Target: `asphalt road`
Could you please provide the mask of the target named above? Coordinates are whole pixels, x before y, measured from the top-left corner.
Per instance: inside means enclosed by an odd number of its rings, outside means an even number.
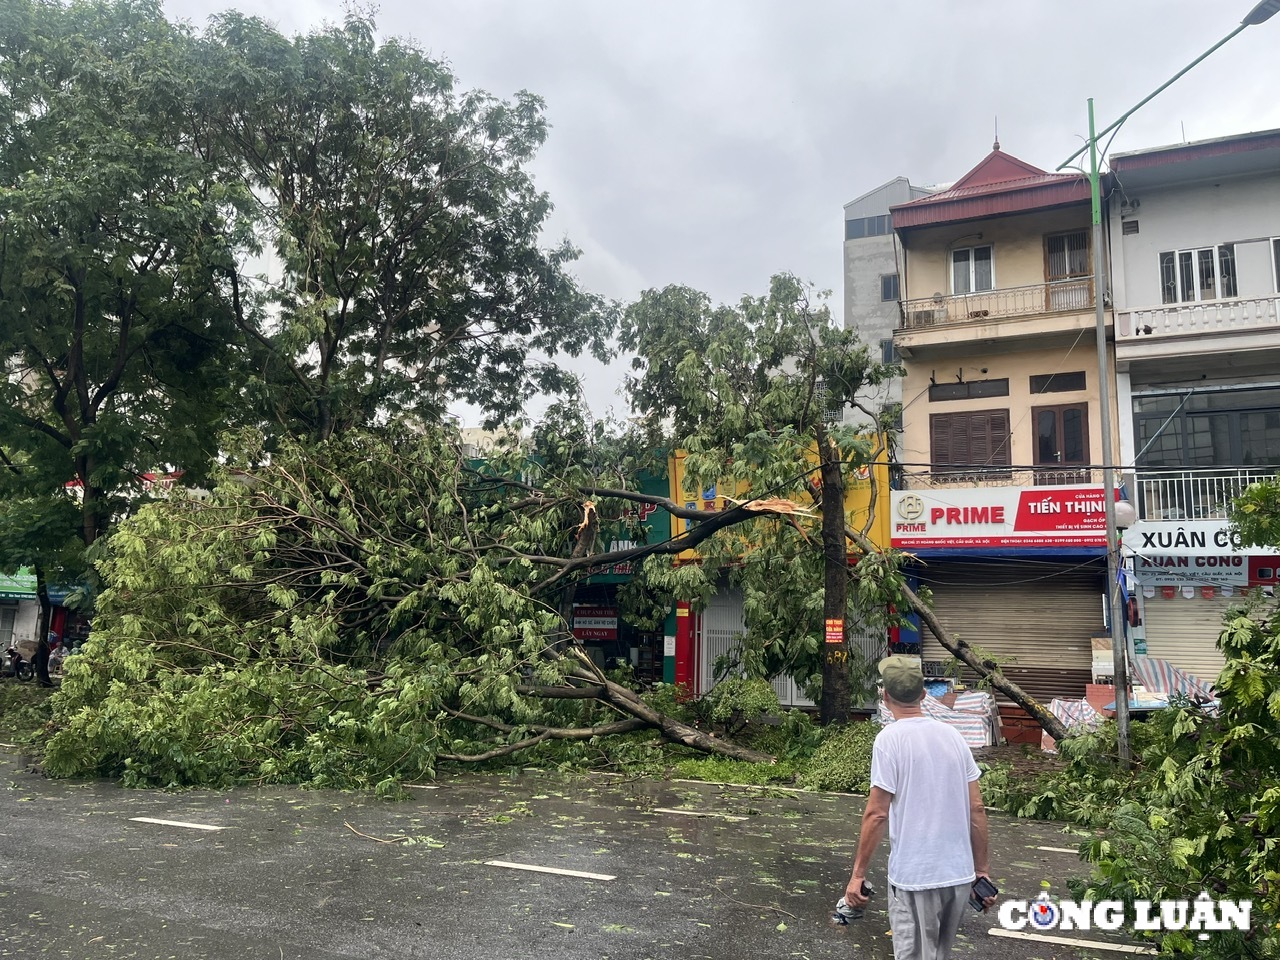
[[[384,802],[365,795],[277,788],[171,793],[127,790],[108,784],[46,780],[13,755],[0,754],[0,957],[315,960],[358,958],[558,958],[707,958],[892,958],[882,895],[863,920],[839,929],[827,921],[848,877],[862,800],[847,796],[540,774],[460,777],[415,790],[407,801]],[[1004,893],[1032,899],[1046,880],[1065,895],[1065,880],[1083,870],[1074,853],[1039,848],[1073,848],[1079,840],[1051,824],[1032,824],[996,816],[993,820],[993,872]],[[1123,954],[993,937],[994,918],[973,916],[958,954],[1013,960],[1119,957]],[[611,880],[529,872],[490,864],[491,859],[613,876]],[[871,879],[884,889],[884,850]]]

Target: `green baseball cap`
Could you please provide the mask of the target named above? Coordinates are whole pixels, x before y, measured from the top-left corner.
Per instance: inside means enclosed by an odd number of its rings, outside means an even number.
[[[921,664],[918,658],[902,655],[893,655],[881,660],[877,666],[883,681],[883,689],[890,698],[901,703],[914,703],[922,698],[924,691],[924,681]]]

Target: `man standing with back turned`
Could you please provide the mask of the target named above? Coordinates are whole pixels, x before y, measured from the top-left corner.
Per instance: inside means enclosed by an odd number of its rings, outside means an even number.
[[[978,877],[988,877],[988,826],[978,781],[979,771],[967,744],[956,730],[922,714],[923,676],[918,659],[892,655],[879,663],[885,704],[896,720],[877,735],[872,753],[871,790],[864,813],[853,872],[844,898],[854,908],[867,904],[861,889],[869,863],[887,828],[890,838],[888,909],[896,960],[949,960],[972,888]],[[983,898],[984,909],[995,903],[995,896]]]

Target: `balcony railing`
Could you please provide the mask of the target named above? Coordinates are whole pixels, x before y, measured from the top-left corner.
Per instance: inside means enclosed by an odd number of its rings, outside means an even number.
[[[942,296],[901,301],[901,328],[910,330],[927,328],[940,325],[981,321],[994,318],[1007,318],[1063,312],[1081,312],[1094,305],[1092,277],[1087,277],[959,295]]]
[[[931,467],[902,467],[901,479],[903,489],[941,489],[961,487],[1020,487],[1100,484],[1104,481],[1102,468],[1095,466],[967,466],[941,467],[935,465]]]
[[[1136,479],[1136,506],[1139,518],[1147,520],[1226,519],[1231,503],[1250,483],[1275,477],[1280,467],[1226,467],[1216,468],[1169,470],[1139,470]]]
[[[1172,336],[1202,336],[1221,333],[1242,332],[1280,328],[1280,297],[1272,296],[1168,305],[1138,309],[1116,311],[1116,336],[1120,342],[1134,342]]]

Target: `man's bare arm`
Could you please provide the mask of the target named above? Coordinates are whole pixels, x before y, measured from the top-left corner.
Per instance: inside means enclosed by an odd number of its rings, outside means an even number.
[[[857,851],[853,872],[845,893],[846,902],[855,907],[864,905],[868,900],[860,891],[871,859],[887,831],[889,810],[893,795],[879,787],[872,787],[862,819]]]
[[[979,782],[976,780],[969,783],[970,813],[970,835],[976,876],[989,878],[989,833],[988,822],[982,798]],[[994,905],[997,898],[993,896],[983,898],[984,911]]]
[[[970,836],[976,875],[989,877],[989,833],[988,822],[981,794],[980,783],[976,780],[969,783],[970,817]]]

